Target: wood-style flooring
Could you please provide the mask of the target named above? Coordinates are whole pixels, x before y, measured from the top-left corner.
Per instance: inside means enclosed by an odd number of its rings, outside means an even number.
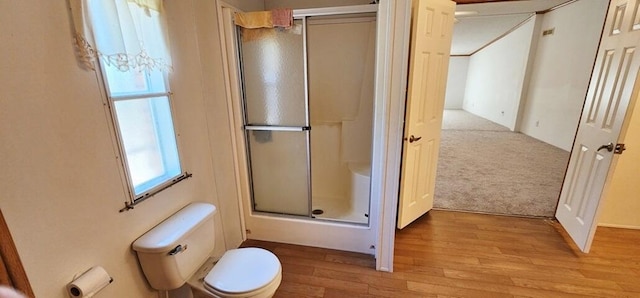
[[[275,297],[592,297],[640,297],[640,230],[629,230],[606,228],[598,228],[590,254],[583,254],[574,246],[567,243],[567,236],[555,221],[547,220],[432,210],[405,229],[396,231],[394,273],[375,271],[375,261],[372,256],[326,249],[251,240],[246,241],[242,246],[257,246],[272,250],[279,258],[283,267],[283,279]]]

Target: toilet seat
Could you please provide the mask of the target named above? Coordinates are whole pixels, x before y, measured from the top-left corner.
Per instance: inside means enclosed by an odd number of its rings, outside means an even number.
[[[263,248],[247,248],[233,249],[226,252],[204,278],[204,287],[213,294],[223,297],[252,297],[261,296],[264,294],[272,294],[279,285],[281,280],[281,266],[277,257],[269,251]]]
[[[211,294],[215,297],[230,298],[268,298],[272,297],[279,286],[281,281],[281,275],[279,274],[273,281],[266,286],[257,290],[252,292],[238,293],[230,293],[219,291],[213,288],[206,284],[204,284],[204,288]]]

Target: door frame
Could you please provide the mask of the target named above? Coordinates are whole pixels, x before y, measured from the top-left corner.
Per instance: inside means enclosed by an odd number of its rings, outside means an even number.
[[[378,134],[374,135],[374,146],[373,151],[374,161],[382,161],[382,167],[372,167],[372,192],[380,194],[379,211],[380,224],[377,232],[378,236],[376,255],[376,270],[392,272],[393,268],[395,237],[398,201],[400,188],[400,174],[402,159],[402,153],[408,73],[412,0],[386,0],[379,3],[378,21],[386,27],[382,30],[378,30],[377,40],[393,40],[394,42],[385,44],[384,50],[377,53],[376,62],[376,68],[383,68],[375,72],[382,77],[376,77],[376,103],[381,102],[385,103],[383,117],[375,117],[375,126],[380,128],[375,130]]]
[[[0,208],[0,280],[8,282],[7,286],[13,287],[27,295],[29,297],[35,297],[34,293],[12,237],[6,221]]]

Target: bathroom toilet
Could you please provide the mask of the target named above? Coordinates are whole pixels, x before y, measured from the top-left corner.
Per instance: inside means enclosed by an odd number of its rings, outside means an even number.
[[[213,216],[216,211],[216,206],[205,203],[191,203],[137,239],[132,245],[138,256],[139,262],[148,281],[152,288],[163,291],[173,290],[182,287],[186,282],[192,288],[209,297],[253,297],[257,298],[272,297],[281,282],[281,265],[277,257],[269,251],[259,248],[243,248],[227,250],[216,263],[216,258],[210,257],[215,245],[215,230]]]

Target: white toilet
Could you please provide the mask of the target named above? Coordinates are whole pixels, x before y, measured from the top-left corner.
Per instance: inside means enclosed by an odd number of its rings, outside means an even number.
[[[260,298],[273,296],[281,281],[281,265],[275,254],[260,248],[243,248],[228,250],[216,263],[214,258],[210,257],[215,244],[215,232],[213,216],[216,211],[216,206],[205,203],[191,203],[137,239],[132,245],[138,256],[139,261],[146,277],[152,288],[159,290],[173,290],[181,287],[188,281],[190,286],[211,297],[251,297]]]

